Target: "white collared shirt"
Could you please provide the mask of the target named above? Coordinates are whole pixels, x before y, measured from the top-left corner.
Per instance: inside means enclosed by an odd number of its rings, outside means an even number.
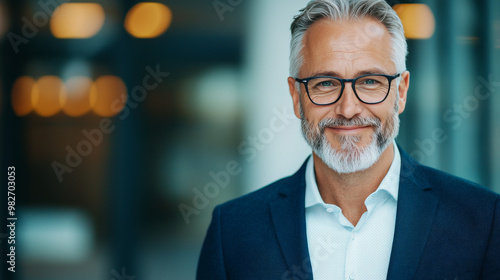
[[[376,280],[386,279],[392,246],[395,226],[401,160],[400,153],[394,141],[394,157],[390,169],[375,192],[369,195],[365,201],[367,211],[363,214],[355,227],[345,218],[338,206],[325,203],[320,195],[316,182],[313,157],[311,156],[307,164],[306,173],[305,211],[308,246],[314,280],[330,279],[365,279]]]

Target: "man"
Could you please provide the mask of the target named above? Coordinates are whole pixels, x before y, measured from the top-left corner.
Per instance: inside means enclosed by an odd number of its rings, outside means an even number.
[[[402,24],[396,13],[382,0],[314,0],[295,17],[292,27],[289,86],[295,113],[301,120],[303,133],[313,152],[297,173],[245,196],[216,207],[201,253],[197,275],[198,279],[452,279],[500,279],[500,199],[498,195],[480,186],[419,164],[394,143],[399,127],[399,115],[405,107],[410,75],[405,69],[406,45]]]

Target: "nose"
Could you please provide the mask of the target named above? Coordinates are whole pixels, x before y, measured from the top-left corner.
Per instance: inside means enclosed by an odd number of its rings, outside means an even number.
[[[356,96],[353,90],[352,84],[351,82],[347,82],[341,97],[334,105],[334,111],[337,115],[341,115],[346,118],[350,119],[355,116],[360,114],[362,110],[361,102]]]

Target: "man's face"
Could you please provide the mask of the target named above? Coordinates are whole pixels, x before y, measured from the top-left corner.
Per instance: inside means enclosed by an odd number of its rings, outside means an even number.
[[[302,119],[306,139],[313,148],[316,154],[328,165],[324,158],[332,155],[319,154],[319,147],[313,147],[320,145],[321,138],[332,151],[345,161],[353,161],[353,156],[358,158],[351,167],[341,169],[339,173],[348,173],[366,169],[374,163],[389,143],[397,135],[398,116],[405,108],[406,97],[409,81],[409,72],[403,72],[400,83],[393,79],[390,94],[384,102],[377,104],[364,104],[355,96],[350,83],[346,84],[342,97],[335,104],[324,106],[315,105],[308,98],[303,84],[298,91],[298,86],[292,77],[288,80],[293,101],[295,114]],[[396,74],[396,68],[391,58],[392,47],[390,34],[380,22],[370,18],[366,18],[358,21],[336,22],[329,20],[323,20],[313,24],[305,34],[303,51],[304,61],[298,78],[305,78],[313,76],[334,76],[340,78],[351,79],[367,73],[392,75]],[[365,162],[365,166],[355,166],[360,162]],[[382,150],[374,154],[376,147]],[[372,159],[364,159],[367,155]],[[380,139],[383,135],[386,139]]]

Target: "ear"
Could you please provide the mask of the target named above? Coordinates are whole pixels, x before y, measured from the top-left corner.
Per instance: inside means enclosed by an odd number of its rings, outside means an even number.
[[[401,80],[399,84],[398,91],[399,115],[400,114],[404,111],[406,103],[407,97],[407,93],[409,88],[410,80],[410,75],[409,71],[404,71],[401,75]]]
[[[290,94],[293,100],[294,112],[297,117],[297,118],[301,119],[300,110],[300,92],[298,87],[297,89],[297,84],[300,88],[301,84],[297,82],[296,81],[293,77],[288,77],[288,82]]]

